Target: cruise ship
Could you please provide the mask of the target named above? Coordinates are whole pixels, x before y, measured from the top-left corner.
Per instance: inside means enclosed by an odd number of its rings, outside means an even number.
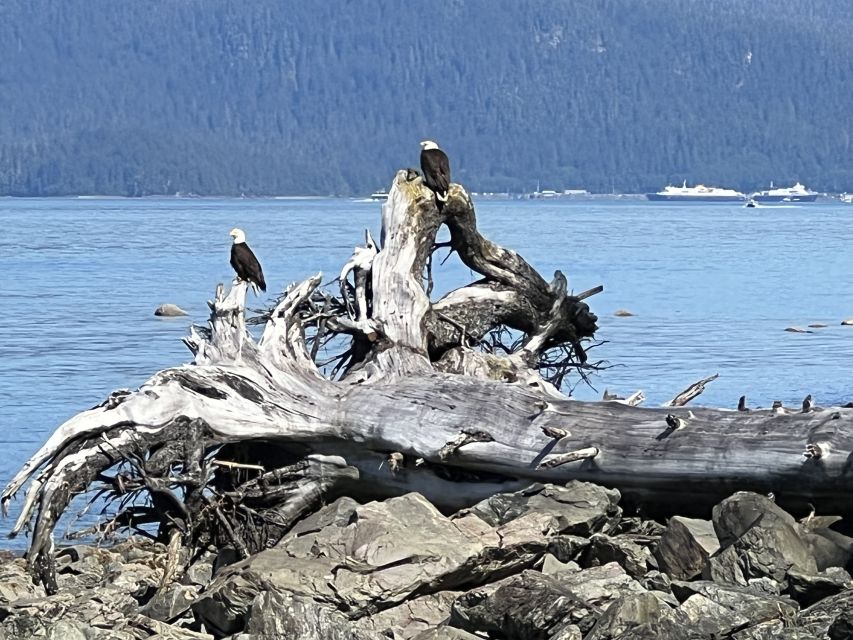
[[[700,184],[693,187],[687,187],[686,180],[681,187],[677,187],[669,185],[659,192],[646,194],[647,200],[658,201],[686,201],[709,202],[721,202],[742,201],[746,199],[746,195],[735,190],[715,187],[709,187]]]
[[[808,190],[805,186],[798,182],[793,187],[781,188],[773,188],[772,182],[770,189],[754,193],[751,198],[758,202],[814,202],[818,196],[817,192]]]

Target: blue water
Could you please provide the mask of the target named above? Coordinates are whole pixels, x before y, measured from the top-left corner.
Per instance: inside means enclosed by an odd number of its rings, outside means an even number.
[[[841,319],[852,317],[851,278],[853,271],[853,206],[830,203],[749,209],[736,204],[675,204],[625,200],[599,201],[485,201],[477,204],[479,227],[488,237],[523,254],[548,279],[560,267],[576,292],[603,283],[605,292],[588,300],[600,319],[599,338],[609,342],[591,351],[591,359],[607,359],[614,367],[594,377],[595,389],[577,387],[576,398],[599,398],[604,388],[624,394],[644,389],[650,406],[663,403],[696,379],[720,372],[697,403],[733,407],[742,393],[752,405],[768,406],[775,398],[796,406],[808,392],[822,405],[853,400],[849,366],[853,358],[853,327],[840,327]],[[333,279],[368,227],[378,239],[379,204],[342,200],[147,200],[0,199],[0,262],[3,310],[0,316],[0,484],[4,485],[25,459],[68,417],[101,401],[112,389],[137,386],[158,370],[190,359],[180,340],[192,322],[204,323],[216,283],[231,281],[229,229],[239,225],[262,262],[271,294],[320,270]],[[452,257],[436,274],[438,294],[478,277]],[[163,320],[153,317],[153,310],[161,303],[174,302],[190,312],[190,317]],[[787,333],[785,327],[818,322],[830,325],[811,334]],[[635,312],[634,318],[613,317],[619,307]]]

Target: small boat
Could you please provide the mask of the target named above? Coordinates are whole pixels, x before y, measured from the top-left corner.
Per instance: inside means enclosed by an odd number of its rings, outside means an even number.
[[[747,198],[743,193],[730,189],[715,187],[710,187],[700,184],[693,187],[687,187],[685,180],[681,187],[677,187],[669,185],[659,192],[646,194],[647,199],[653,201],[687,201],[710,202],[721,202],[742,201]]]
[[[746,203],[744,206],[748,208],[754,208],[758,206],[757,202],[754,199],[750,198]]]
[[[388,196],[387,192],[383,190],[378,190],[370,194],[369,200],[374,201],[383,201],[387,200]]]
[[[779,188],[773,188],[772,182],[770,189],[754,193],[751,197],[758,202],[814,202],[819,194],[806,188],[805,186],[798,182],[793,187]]]

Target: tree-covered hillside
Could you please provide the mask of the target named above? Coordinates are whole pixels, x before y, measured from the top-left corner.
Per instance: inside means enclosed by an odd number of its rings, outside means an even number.
[[[360,194],[388,184],[394,168],[418,165],[418,140],[435,138],[451,155],[455,178],[475,190],[532,190],[540,180],[542,188],[584,187],[594,191],[644,191],[684,179],[747,189],[798,179],[820,190],[853,190],[853,160],[850,141],[853,112],[853,4],[836,0],[561,0],[436,0],[426,3],[373,0],[297,2],[290,0],[7,0],[0,4],[0,194],[47,195],[75,193]]]

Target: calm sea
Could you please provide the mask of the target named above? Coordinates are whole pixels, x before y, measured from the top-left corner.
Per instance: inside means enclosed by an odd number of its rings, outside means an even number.
[[[853,316],[853,206],[830,203],[748,209],[736,204],[686,204],[615,200],[611,201],[484,201],[477,204],[479,227],[490,238],[523,254],[549,281],[555,268],[562,269],[575,292],[603,283],[605,292],[588,300],[600,319],[599,338],[608,342],[591,351],[591,359],[606,359],[613,367],[594,377],[595,390],[579,385],[575,397],[597,399],[605,388],[624,395],[643,388],[649,405],[660,405],[695,380],[717,372],[721,375],[698,400],[699,404],[734,407],[743,393],[752,405],[768,406],[775,398],[797,406],[808,392],[819,405],[853,400],[850,364],[853,360],[853,327],[839,326],[842,319]],[[204,323],[216,283],[231,280],[229,229],[241,226],[263,265],[271,294],[318,271],[333,279],[368,227],[378,239],[379,204],[344,200],[0,199],[0,267],[3,277],[0,323],[0,481],[2,485],[64,419],[101,401],[112,389],[138,386],[156,371],[191,358],[180,340],[192,322]],[[437,294],[478,277],[452,257],[437,273]],[[191,316],[177,319],[155,319],[152,311],[165,301],[181,305]],[[785,333],[786,326],[830,325],[807,334]],[[620,307],[637,314],[627,318],[613,317]]]

